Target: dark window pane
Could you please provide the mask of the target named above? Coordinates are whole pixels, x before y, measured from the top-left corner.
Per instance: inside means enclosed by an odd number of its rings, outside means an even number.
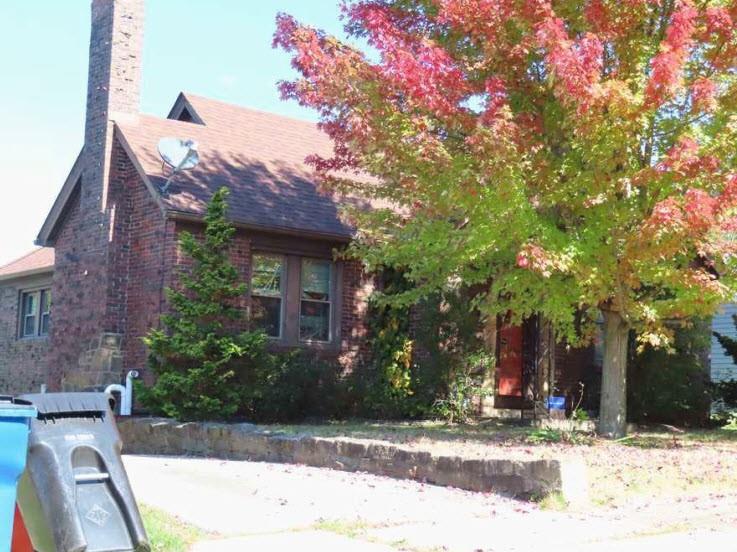
[[[25,316],[35,314],[36,306],[35,308],[36,299],[36,295],[31,293],[27,293],[23,295],[23,315]]]
[[[40,298],[40,323],[39,334],[43,336],[48,335],[50,318],[51,299],[50,290],[42,290]]]
[[[326,342],[330,340],[330,304],[320,302],[302,301],[300,315],[300,339]]]
[[[281,315],[281,298],[261,297],[256,296],[252,298],[252,319],[255,327],[262,329],[271,337],[280,337]]]
[[[326,301],[330,300],[331,263],[329,261],[309,260],[306,259],[302,261],[301,281],[303,299]]]
[[[23,337],[36,335],[35,334],[36,317],[31,315],[24,318],[25,322],[23,332]]]
[[[283,270],[283,258],[276,256],[255,255],[253,258],[252,279],[252,295],[280,297],[281,295],[281,289]]]
[[[22,323],[21,334],[23,337],[34,336],[36,332],[37,299],[37,294],[33,293],[23,294],[22,303]]]
[[[41,318],[41,322],[40,335],[44,336],[48,335],[49,331],[49,326],[50,318],[49,314],[44,314]]]

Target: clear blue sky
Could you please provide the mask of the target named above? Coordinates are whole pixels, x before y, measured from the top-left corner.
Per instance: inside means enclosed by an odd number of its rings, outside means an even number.
[[[3,0],[0,5],[0,184],[3,193],[0,202],[0,266],[32,249],[34,239],[82,144],[86,88],[89,30],[89,0]],[[291,103],[280,101],[275,85],[278,80],[293,76],[287,55],[270,47],[276,12],[285,11],[303,21],[338,34],[342,33],[337,0],[147,0],[142,101],[142,112],[165,116],[179,92],[183,90],[243,105],[302,118],[313,118],[312,114]]]

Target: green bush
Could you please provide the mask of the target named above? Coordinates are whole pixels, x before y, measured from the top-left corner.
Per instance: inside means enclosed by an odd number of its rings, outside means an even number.
[[[381,303],[383,298],[391,295],[406,284],[401,274],[387,270],[384,274],[384,290],[382,294],[374,294],[369,300],[369,338],[372,344],[370,363],[355,373],[354,392],[360,399],[357,414],[373,417],[390,418],[410,417],[416,413],[415,388],[416,381],[412,377],[417,368],[413,363],[414,343],[410,336],[410,308],[402,306]]]
[[[649,348],[632,357],[628,370],[628,414],[631,421],[641,423],[652,422],[694,426],[700,426],[708,423],[711,395],[708,371],[703,363],[704,353],[711,341],[707,323],[696,322],[692,327],[676,329],[672,352]]]
[[[737,380],[730,380],[728,381],[715,382],[713,385],[713,397],[716,401],[720,401],[726,408],[737,408]]]
[[[433,408],[434,414],[444,419],[450,423],[466,423],[477,411],[478,401],[489,395],[491,390],[483,387],[483,376],[478,368],[481,364],[485,370],[489,368],[494,359],[480,352],[467,359],[464,369],[458,370],[444,395],[434,401]]]
[[[344,416],[348,410],[347,388],[341,377],[341,368],[337,363],[321,360],[316,355],[301,351],[295,351],[287,353],[271,354],[257,366],[242,372],[241,381],[243,411],[248,419],[261,422],[295,422],[310,418],[339,418]]]
[[[236,330],[243,313],[236,305],[245,292],[245,285],[241,283],[238,272],[229,259],[229,252],[235,228],[226,219],[228,188],[222,188],[213,195],[206,214],[204,235],[201,239],[188,232],[181,233],[180,242],[183,253],[193,261],[191,272],[180,274],[181,288],[165,290],[172,310],[161,318],[163,327],[151,330],[144,340],[150,351],[149,365],[157,380],[151,388],[139,387],[139,398],[144,406],[156,413],[184,420],[227,419],[236,415],[240,408],[240,391],[237,385],[237,372],[244,364],[257,363],[264,353],[265,337],[261,334],[243,334]]]

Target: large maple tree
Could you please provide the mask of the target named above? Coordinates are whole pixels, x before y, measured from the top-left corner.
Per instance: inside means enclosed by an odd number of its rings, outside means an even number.
[[[593,323],[603,318],[605,347],[599,432],[613,436],[624,435],[626,412],[626,365],[628,334],[633,330],[642,344],[667,345],[675,321],[711,315],[719,304],[734,297],[735,216],[737,197],[737,0],[368,0],[347,2],[342,7],[349,43],[281,14],[273,43],[289,52],[300,78],[281,84],[282,95],[319,111],[321,126],[335,141],[334,156],[310,159],[321,182],[329,188],[368,197],[391,207],[353,213],[360,230],[354,249],[372,266],[400,266],[416,286],[400,299],[407,301],[455,282],[486,286],[478,304],[487,315],[512,312],[518,320],[539,312],[554,325],[560,338],[575,341],[590,335]]]

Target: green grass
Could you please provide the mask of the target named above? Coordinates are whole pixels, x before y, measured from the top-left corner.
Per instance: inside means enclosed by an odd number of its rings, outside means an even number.
[[[160,510],[144,505],[140,505],[140,510],[151,545],[151,552],[186,552],[193,543],[205,537],[206,533],[198,528],[185,523],[174,517]]]
[[[547,495],[538,501],[540,508],[547,511],[566,511],[569,506],[562,493],[558,492],[554,492]]]
[[[359,439],[374,439],[390,441],[398,444],[415,442],[419,440],[449,443],[455,441],[510,445],[543,445],[549,443],[563,443],[573,445],[593,445],[596,440],[583,432],[531,427],[514,421],[487,420],[468,424],[450,424],[438,421],[414,421],[402,422],[380,421],[356,421],[328,422],[316,424],[282,425],[281,424],[261,426],[262,430],[277,435],[290,435],[305,434],[318,437],[345,437]],[[670,448],[675,445],[691,443],[714,444],[737,444],[737,429],[728,428],[712,429],[689,429],[674,433],[659,426],[653,426],[620,441],[621,446],[633,446],[641,448]]]
[[[327,519],[316,522],[312,527],[312,529],[330,532],[351,538],[357,538],[368,530],[373,526],[360,520]]]
[[[359,439],[379,439],[402,444],[422,439],[441,442],[466,441],[491,442],[496,443],[521,442],[534,428],[509,421],[488,420],[463,424],[450,424],[439,421],[415,421],[399,422],[377,421],[356,421],[326,422],[321,424],[277,425],[261,426],[261,429],[277,435],[289,435],[306,434],[318,437],[347,437]]]

